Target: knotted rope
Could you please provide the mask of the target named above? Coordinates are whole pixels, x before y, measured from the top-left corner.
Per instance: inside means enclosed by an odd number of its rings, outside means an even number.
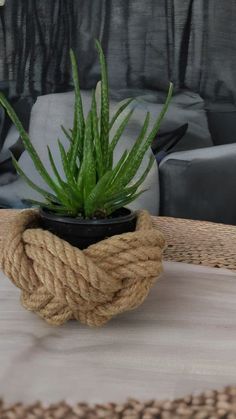
[[[138,212],[136,231],[112,237],[90,246],[82,251],[57,237],[48,231],[37,228],[39,217],[38,211],[27,210],[19,213],[13,221],[8,235],[6,239],[0,262],[4,272],[21,291],[21,302],[25,308],[36,313],[52,325],[60,325],[71,319],[75,319],[90,326],[101,326],[116,314],[133,309],[142,303],[162,270],[162,253],[164,245],[164,239],[161,233],[152,227],[152,221],[150,215],[145,211]]]

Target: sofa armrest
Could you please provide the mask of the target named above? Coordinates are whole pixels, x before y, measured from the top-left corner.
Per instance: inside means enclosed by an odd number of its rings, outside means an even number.
[[[232,224],[236,224],[236,144],[229,144],[218,146],[195,150],[174,153],[168,156],[161,162],[159,170],[160,178],[160,211],[161,215],[202,220]]]

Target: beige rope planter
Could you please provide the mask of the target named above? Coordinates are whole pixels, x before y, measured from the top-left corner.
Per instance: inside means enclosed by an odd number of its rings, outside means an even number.
[[[164,246],[164,239],[162,233],[153,228],[151,216],[145,211],[138,212],[136,231],[112,237],[89,247],[82,251],[76,248],[49,232],[38,228],[39,215],[37,211],[27,210],[19,213],[12,221],[10,229],[5,241],[1,257],[1,267],[4,272],[21,291],[21,302],[25,308],[36,313],[52,325],[60,325],[71,319],[75,319],[90,326],[101,326],[114,316],[118,314],[135,308],[143,302],[162,270],[162,254]]]

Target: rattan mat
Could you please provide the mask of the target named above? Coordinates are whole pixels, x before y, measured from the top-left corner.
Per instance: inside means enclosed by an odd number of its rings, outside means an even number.
[[[236,226],[199,221],[162,217],[153,217],[154,226],[158,228],[163,232],[166,239],[166,248],[164,254],[164,259],[170,261],[174,261],[220,268],[227,268],[232,270],[236,270]]]
[[[172,401],[150,401],[145,403],[135,400],[129,400],[123,404],[108,403],[91,407],[86,403],[81,403],[73,406],[70,406],[64,402],[59,403],[48,407],[43,407],[40,402],[30,406],[19,404],[7,407],[0,403],[0,418],[3,419],[181,419],[219,419],[236,419],[236,387],[228,387],[221,391],[208,391],[198,396],[190,396]]]

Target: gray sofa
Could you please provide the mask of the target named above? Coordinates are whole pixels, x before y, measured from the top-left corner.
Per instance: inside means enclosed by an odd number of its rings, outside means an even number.
[[[110,82],[114,99],[120,100],[128,96],[138,97],[143,107],[155,113],[162,102],[170,79],[175,83],[175,94],[172,107],[162,128],[162,132],[169,131],[186,122],[189,126],[185,135],[178,144],[160,164],[160,184],[156,183],[156,187],[160,193],[160,214],[236,224],[236,200],[235,196],[236,152],[234,145],[226,144],[236,142],[236,47],[235,22],[236,4],[234,0],[229,0],[223,4],[221,0],[158,0],[117,0],[111,1],[97,0],[39,1],[26,0],[22,2],[15,0],[7,0],[6,5],[0,8],[0,89],[5,91],[12,104],[17,105],[20,113],[26,107],[21,105],[23,99],[28,105],[28,111],[38,96],[72,90],[68,50],[71,45],[80,59],[80,76],[82,89],[93,89],[99,77],[99,67],[94,45],[94,37],[101,40],[108,61]],[[1,170],[4,161],[3,152],[8,154],[9,126],[4,125],[0,134],[1,153],[0,158],[0,185],[4,185],[0,191],[1,205],[11,206],[14,200],[9,187],[15,181],[14,174],[7,177]],[[6,117],[0,115],[0,127],[6,123]],[[27,127],[30,112],[24,116]]]
[[[161,162],[159,170],[160,186],[160,214],[168,216],[205,220],[230,224],[236,224],[236,206],[234,193],[236,178],[236,143],[234,144],[222,145],[213,147],[182,152],[177,152],[169,155]]]

